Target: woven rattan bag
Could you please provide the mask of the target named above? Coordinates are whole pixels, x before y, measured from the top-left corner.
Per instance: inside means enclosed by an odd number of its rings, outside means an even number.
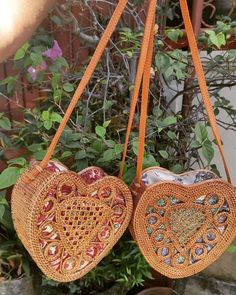
[[[106,175],[100,168],[91,167],[78,174],[70,171],[60,163],[50,160],[59,139],[71,114],[88,82],[114,30],[127,3],[127,0],[120,0],[95,52],[75,93],[63,119],[42,162],[33,164],[31,168],[22,175],[15,186],[12,195],[12,212],[14,225],[18,235],[26,248],[43,273],[52,279],[64,282],[74,280],[83,276],[99,263],[121,237],[130,222],[132,211],[132,197],[129,189],[121,179]]]
[[[142,98],[140,120],[140,131],[137,166],[137,176],[131,188],[134,199],[134,211],[130,229],[142,253],[151,266],[159,272],[171,278],[182,278],[198,273],[216,260],[226,249],[235,237],[236,231],[236,194],[235,189],[230,183],[230,177],[224,156],[222,145],[206,83],[190,18],[186,0],[180,0],[181,8],[187,35],[203,99],[212,129],[223,160],[228,182],[224,181],[208,170],[201,170],[191,171],[180,175],[176,175],[165,169],[155,166],[142,172],[148,100],[152,54],[153,33],[150,37],[149,48],[143,78]],[[124,155],[121,171],[122,172],[127,149],[127,145],[137,100],[133,100],[132,102]]]

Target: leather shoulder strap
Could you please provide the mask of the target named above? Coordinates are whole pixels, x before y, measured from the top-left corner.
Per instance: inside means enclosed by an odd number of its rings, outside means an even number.
[[[141,84],[144,72],[146,65],[148,52],[154,48],[150,48],[150,39],[153,32],[154,27],[153,24],[153,19],[155,18],[156,10],[157,0],[150,0],[149,3],[148,11],[146,19],[144,34],[142,44],[139,61],[136,76],[134,89],[133,96],[131,101],[130,112],[127,129],[125,141],[122,161],[121,163],[119,177],[121,178],[123,173],[128,147],[130,134],[131,132],[133,120],[134,119],[135,109],[137,105],[139,94]]]
[[[154,34],[155,36],[154,28],[155,22],[155,18],[154,16],[153,25],[153,29],[149,42],[149,47],[144,71],[142,88],[141,107],[140,119],[139,128],[139,143],[138,147],[137,168],[137,173],[136,178],[138,182],[140,181],[142,173],[143,166],[143,162],[145,147],[145,139],[147,120],[147,115],[148,103],[151,74],[151,68],[153,55],[154,47]]]
[[[73,111],[77,104],[93,73],[108,43],[111,36],[114,31],[121,16],[127,4],[128,0],[119,0],[116,8],[104,32],[92,58],[91,59],[87,68],[73,96],[71,101],[55,135],[52,140],[52,141],[44,158],[40,163],[40,164],[33,169],[28,177],[30,178],[29,181],[33,180],[47,165],[53,154],[56,146],[65,127]]]
[[[216,142],[218,146],[219,150],[223,163],[228,182],[232,182],[231,181],[229,170],[226,161],[220,135],[215,116],[214,111],[211,100],[209,94],[207,85],[203,68],[201,62],[198,48],[196,39],[194,33],[189,12],[188,5],[186,0],[180,0],[180,4],[183,18],[189,45],[191,52],[196,74],[198,78],[200,89],[202,94],[202,98],[208,115],[209,120]]]

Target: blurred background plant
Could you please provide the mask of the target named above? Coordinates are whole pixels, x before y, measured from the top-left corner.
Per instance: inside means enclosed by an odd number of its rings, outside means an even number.
[[[27,252],[18,240],[13,226],[9,204],[5,197],[5,191],[1,191],[0,196],[0,282],[7,280],[10,280],[23,277],[24,276],[30,276],[31,271],[30,268],[30,260],[31,260],[28,256]]]
[[[16,73],[0,81],[0,92],[9,99],[14,92],[22,93],[26,82],[39,90],[39,95],[36,99],[37,105],[32,109],[21,108],[24,118],[23,122],[15,121],[11,122],[4,114],[0,114],[1,160],[8,160],[7,166],[0,175],[0,270],[0,279],[9,279],[31,274],[33,263],[22,247],[12,226],[9,203],[9,189],[28,165],[28,159],[42,160],[54,134],[61,121],[72,95],[78,84],[89,60],[80,61],[81,67],[76,66],[76,62],[68,63],[57,40],[43,28],[39,28],[36,34],[16,52],[13,62]],[[128,28],[123,20],[100,62],[86,90],[73,113],[54,154],[54,158],[64,163],[71,169],[77,172],[90,165],[97,165],[112,175],[118,175],[124,140],[140,47],[140,42],[143,31],[143,20],[140,16],[143,11],[140,5],[141,1],[131,1],[126,9],[135,25]],[[184,38],[183,30],[164,28],[158,23],[155,41],[155,56],[152,67],[152,81],[150,89],[150,98],[144,162],[143,168],[160,165],[176,173],[180,173],[195,167],[207,167],[218,173],[214,160],[214,141],[208,133],[208,122],[205,111],[200,99],[198,83],[192,78],[193,66],[186,47],[178,48]],[[151,275],[150,269],[130,236],[126,234],[97,268],[80,280],[67,284],[58,284],[43,277],[42,284],[45,294],[58,294],[60,290],[66,294],[94,294],[94,290],[101,291],[110,287],[116,283],[125,292],[137,285],[142,285]],[[214,49],[218,50],[225,46],[228,38],[236,35],[236,23],[226,16],[218,20],[216,26],[200,34],[199,41],[208,53],[203,61],[218,123],[222,128],[235,130],[236,111],[228,100],[219,93],[222,88],[236,86],[234,66],[236,59],[236,49],[228,50],[212,56]],[[94,6],[85,1],[69,1],[65,4],[57,7],[57,14],[51,14],[51,20],[62,28],[71,22],[74,34],[78,34],[88,48],[94,48],[102,33],[107,22],[106,18],[102,19],[97,15]],[[138,105],[131,136],[124,174],[125,183],[130,184],[135,176],[138,136],[139,105]],[[94,20],[91,28],[82,28],[72,12],[72,5],[85,5]],[[158,19],[167,14],[170,22],[178,14],[173,0],[168,5],[157,8]],[[6,154],[9,148],[20,149],[22,154],[9,160]],[[185,95],[184,101],[179,110],[172,106]],[[221,112],[227,112],[228,121],[221,121]],[[166,89],[171,90],[173,95],[170,101],[166,95]]]

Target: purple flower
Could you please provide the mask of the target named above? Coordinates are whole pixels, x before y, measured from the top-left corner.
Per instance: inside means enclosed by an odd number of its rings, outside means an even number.
[[[43,62],[35,67],[37,68],[35,68],[31,66],[27,69],[27,71],[30,75],[33,81],[35,81],[36,80],[38,76],[38,72],[43,71],[47,69],[47,65],[45,61],[41,61]]]
[[[62,56],[62,51],[57,41],[55,40],[54,39],[54,43],[53,47],[47,50],[42,53],[43,55],[44,56],[45,56],[53,60],[54,62],[57,58]]]
[[[33,81],[35,81],[37,78],[37,73],[36,69],[31,66],[27,69],[27,71],[30,75]]]

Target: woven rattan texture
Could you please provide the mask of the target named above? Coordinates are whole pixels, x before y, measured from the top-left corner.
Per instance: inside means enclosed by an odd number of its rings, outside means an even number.
[[[131,224],[131,230],[139,246],[141,251],[151,266],[159,272],[171,278],[180,278],[189,276],[198,273],[216,260],[227,248],[235,237],[236,231],[236,196],[235,189],[228,183],[220,179],[212,179],[189,185],[184,185],[172,182],[161,182],[147,186],[145,190],[142,186],[134,192],[136,202],[133,218]]]
[[[119,239],[124,232],[130,222],[132,211],[132,199],[130,191],[126,185],[119,179],[111,176],[106,176],[90,184],[86,183],[80,175],[69,171],[53,173],[43,170],[35,180],[26,185],[20,178],[14,189],[12,196],[12,210],[14,225],[20,238],[32,257],[43,272],[52,279],[63,282],[75,280],[83,276],[99,263],[103,257],[104,258]]]

